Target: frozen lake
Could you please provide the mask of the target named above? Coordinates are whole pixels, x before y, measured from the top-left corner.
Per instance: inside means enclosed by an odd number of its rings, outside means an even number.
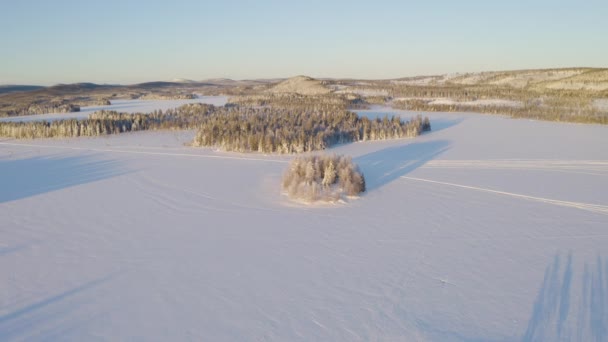
[[[202,103],[211,104],[217,106],[222,106],[226,104],[228,96],[200,96],[195,99],[171,100],[112,100],[111,105],[105,106],[87,106],[81,107],[81,111],[68,113],[54,113],[34,115],[0,118],[0,121],[10,121],[14,122],[19,121],[39,121],[46,120],[48,121],[73,118],[80,119],[86,118],[91,114],[100,110],[110,110],[120,112],[135,113],[139,112],[144,113],[148,113],[157,110],[165,110],[175,108],[185,104],[196,103]]]
[[[183,146],[195,136],[193,131],[154,131],[93,138],[54,140],[0,140],[0,295],[0,340],[176,340],[367,341],[371,340],[426,341],[607,341],[608,333],[608,127],[510,119],[498,116],[452,113],[430,113],[433,131],[415,139],[366,142],[343,145],[326,152],[352,155],[366,176],[368,191],[359,199],[322,207],[306,207],[288,202],[280,191],[280,178],[291,156],[225,153]],[[393,114],[411,117],[413,113],[376,108],[360,113],[371,117]]]

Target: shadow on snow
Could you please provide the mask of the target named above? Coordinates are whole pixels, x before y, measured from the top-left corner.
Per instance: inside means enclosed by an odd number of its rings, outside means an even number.
[[[75,157],[40,157],[12,160],[0,160],[0,169],[2,173],[0,180],[0,203],[12,201],[69,187],[92,182],[127,173],[119,167],[118,162],[109,160],[98,160],[85,156]]]
[[[402,176],[407,174],[422,166],[442,153],[449,149],[449,143],[446,139],[426,142],[414,142],[399,146],[390,147],[355,158],[356,162],[365,176],[367,191],[372,191],[378,189]]]
[[[608,259],[603,261],[599,256],[594,264],[585,263],[580,284],[580,294],[572,293],[573,278],[572,255],[568,255],[565,266],[562,272],[561,259],[558,253],[546,269],[542,284],[536,298],[527,328],[522,338],[523,341],[608,341]]]
[[[551,263],[546,267],[541,285],[536,296],[526,328],[520,336],[492,336],[474,337],[448,330],[444,330],[433,324],[422,321],[417,321],[417,326],[432,340],[442,340],[475,342],[482,341],[513,341],[517,340],[526,342],[537,341],[608,341],[608,258],[603,260],[598,256],[595,262],[585,263],[582,271],[577,279],[572,254],[568,254],[566,258],[557,253]]]
[[[112,279],[116,273],[95,279],[54,295],[49,296],[19,309],[12,311],[0,316],[0,340],[6,341],[16,339],[31,338],[36,336],[36,339],[48,340],[65,338],[65,334],[70,330],[68,322],[64,318],[84,304],[87,300],[78,296],[95,288]],[[77,325],[71,328],[78,328]],[[0,309],[4,311],[5,307]]]

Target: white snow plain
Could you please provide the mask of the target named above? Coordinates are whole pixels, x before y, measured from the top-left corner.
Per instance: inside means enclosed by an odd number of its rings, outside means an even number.
[[[366,176],[368,191],[360,199],[321,207],[308,207],[291,203],[280,192],[280,177],[292,156],[226,153],[183,146],[195,135],[192,131],[140,132],[106,137],[57,140],[1,140],[0,149],[0,340],[111,340],[308,341],[312,340],[485,341],[588,341],[608,339],[608,137],[608,127],[520,120],[479,114],[429,113],[434,131],[414,139],[346,144],[325,152],[352,155]],[[371,116],[394,114],[410,117],[412,113],[379,108],[360,113]]]

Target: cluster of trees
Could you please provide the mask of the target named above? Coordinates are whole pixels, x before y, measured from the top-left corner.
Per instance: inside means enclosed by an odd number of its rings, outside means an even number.
[[[389,94],[393,97],[435,98],[448,98],[459,101],[470,101],[481,98],[496,98],[514,100],[520,100],[529,97],[529,91],[508,87],[495,87],[475,86],[453,85],[414,86],[408,85],[391,85],[389,89]]]
[[[293,199],[304,200],[309,202],[320,201],[335,201],[339,199],[343,196],[356,196],[366,190],[364,176],[349,156],[325,155],[321,156],[313,155],[295,158],[290,164],[283,177],[282,184],[283,190]]]
[[[158,110],[148,114],[137,113],[133,114],[121,113],[114,111],[99,111],[92,114],[86,119],[81,120],[73,119],[50,121],[8,122],[0,122],[0,136],[25,139],[46,138],[61,138],[87,136],[97,136],[135,131],[155,129],[194,129],[198,127],[205,117],[215,109],[213,105],[199,104],[189,104],[178,108],[165,111]]]
[[[478,85],[456,84],[447,83],[440,85],[407,85],[391,83],[378,85],[382,89],[388,91],[389,96],[396,98],[399,97],[422,98],[448,98],[459,101],[470,101],[478,99],[501,99],[516,100],[524,102],[531,99],[544,98],[578,99],[585,98],[604,98],[608,95],[608,91],[601,92],[577,89],[524,88],[518,88],[502,85],[494,85],[482,84]]]
[[[9,122],[0,122],[0,136],[22,139],[49,138],[59,138],[89,136],[96,136],[134,131],[145,129],[146,120],[145,115],[123,115],[116,113],[116,117],[109,119],[100,118],[79,120],[73,119],[49,121]]]
[[[375,85],[380,89],[387,90],[390,98],[404,98],[409,99],[404,101],[394,101],[392,106],[396,108],[418,111],[441,111],[445,112],[468,111],[495,114],[509,115],[513,117],[553,121],[561,121],[587,123],[608,124],[608,113],[592,106],[593,99],[608,97],[608,91],[593,91],[581,89],[554,89],[538,87],[530,87],[518,88],[507,86],[483,84],[477,85],[453,84],[449,83],[439,85],[407,85],[392,83],[380,83]],[[483,99],[499,99],[519,101],[524,105],[519,107],[497,106],[485,106],[449,105],[428,104],[431,100],[437,98],[448,98],[452,100],[462,102]]]
[[[471,112],[508,115],[515,118],[523,118],[539,120],[602,124],[608,124],[608,113],[600,111],[593,106],[590,101],[583,99],[576,100],[572,99],[568,100],[564,99],[552,99],[541,101],[537,99],[524,101],[523,106],[498,106],[494,105],[476,106],[461,104],[429,104],[430,100],[412,99],[401,101],[394,101],[391,106],[395,108],[417,111],[438,112]]]
[[[391,139],[417,136],[424,131],[430,130],[430,123],[428,118],[417,117],[409,121],[403,121],[399,117],[370,119],[345,110],[335,111],[307,110],[294,110],[264,107],[256,108],[233,107],[215,113],[205,118],[193,142],[193,146],[215,146],[228,151],[274,153],[299,153],[325,149],[333,145],[357,141]]]
[[[111,105],[111,101],[107,98],[103,97],[105,98],[100,98],[96,100],[93,104],[99,106],[104,106]]]
[[[0,136],[31,139],[40,138],[96,136],[143,130],[168,129],[198,129],[192,146],[214,146],[228,151],[274,153],[296,153],[321,150],[336,144],[356,141],[390,139],[416,136],[424,131],[431,130],[428,118],[417,117],[409,121],[404,121],[397,117],[370,119],[346,110],[333,111],[273,108],[269,107],[257,108],[235,106],[229,107],[217,107],[205,104],[188,104],[178,108],[144,114],[139,113],[131,114],[112,111],[99,111],[82,120],[73,119],[52,121],[0,122]]]
[[[263,94],[236,96],[230,97],[228,103],[241,106],[258,107],[268,107],[288,109],[319,110],[325,111],[330,110],[334,111],[347,109],[354,100],[345,95],[328,94],[322,95],[302,95],[294,93],[287,93],[283,94]]]
[[[80,106],[75,104],[67,103],[50,103],[48,104],[29,104],[29,105],[5,111],[7,112],[2,116],[9,116],[32,115],[50,113],[59,113],[80,112]]]

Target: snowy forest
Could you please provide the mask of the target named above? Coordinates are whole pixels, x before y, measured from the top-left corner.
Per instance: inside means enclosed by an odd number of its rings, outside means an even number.
[[[370,119],[342,109],[325,110],[317,109],[292,109],[265,107],[257,108],[234,106],[224,107],[202,104],[190,104],[164,111],[157,110],[149,114],[131,114],[112,111],[99,111],[82,120],[73,119],[50,121],[16,122],[0,122],[0,136],[22,139],[78,137],[83,136],[97,136],[144,130],[173,129],[197,129],[192,146],[214,146],[227,151],[274,153],[295,153],[322,150],[336,144],[358,141],[413,137],[431,129],[429,119],[418,116],[409,121],[404,121],[398,117]]]
[[[370,119],[345,110],[336,112],[313,110],[304,111],[268,108],[247,108],[235,107],[220,115],[211,115],[202,124],[194,140],[193,146],[215,146],[224,150],[244,152],[254,151],[266,153],[299,153],[326,149],[332,145],[357,141],[391,139],[409,137],[414,137],[431,128],[428,118],[416,117],[409,121],[403,121],[398,117]]]
[[[474,112],[490,114],[499,114],[508,115],[515,118],[521,118],[552,121],[558,121],[584,123],[608,124],[608,115],[594,107],[591,99],[572,99],[568,98],[560,99],[550,98],[541,100],[537,99],[528,99],[524,101],[522,106],[502,106],[490,105],[478,106],[462,104],[430,104],[431,100],[412,99],[393,101],[391,105],[393,108],[414,111],[437,112]]]

